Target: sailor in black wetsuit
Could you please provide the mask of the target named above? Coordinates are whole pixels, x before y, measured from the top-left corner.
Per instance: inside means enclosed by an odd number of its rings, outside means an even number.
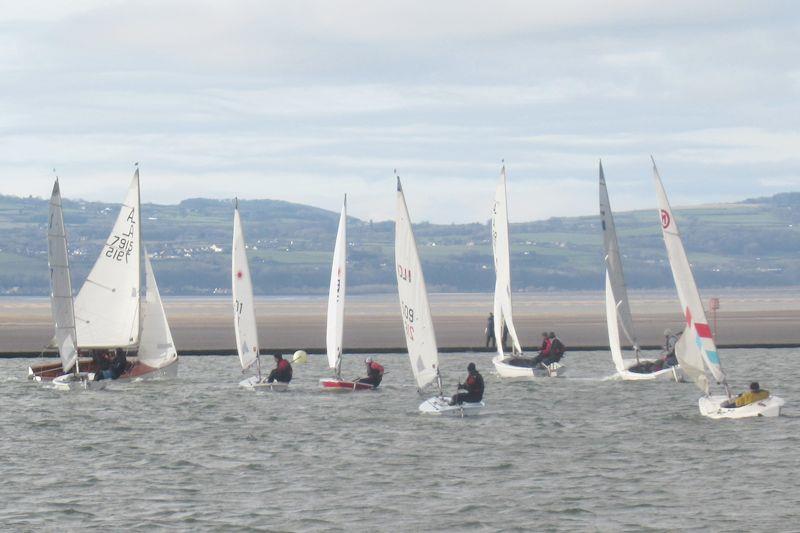
[[[475,364],[471,362],[467,368],[469,374],[465,383],[458,385],[459,389],[465,389],[467,393],[458,393],[453,396],[449,405],[455,405],[467,402],[472,403],[481,401],[484,393],[484,381],[481,375],[477,370]]]
[[[289,383],[292,378],[292,367],[288,360],[283,359],[282,354],[278,353],[273,355],[277,365],[276,368],[271,371],[266,382],[271,383],[275,381],[283,383]]]

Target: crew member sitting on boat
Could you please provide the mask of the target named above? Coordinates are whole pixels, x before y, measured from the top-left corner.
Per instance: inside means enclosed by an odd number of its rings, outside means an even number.
[[[548,332],[542,332],[542,343],[538,355],[533,358],[531,362],[532,366],[535,367],[539,365],[544,360],[550,356],[552,341],[549,337]]]
[[[108,351],[98,350],[91,350],[91,357],[93,362],[94,372],[94,380],[96,381],[104,379],[111,379],[112,375],[110,368],[111,366],[111,359]]]
[[[283,383],[289,383],[292,378],[292,368],[290,363],[283,358],[282,354],[276,352],[273,356],[276,362],[276,368],[271,371],[267,379],[267,383],[271,383],[275,381]]]
[[[565,353],[565,346],[552,330],[548,335],[550,343],[549,354],[542,362],[546,367],[561,360]]]
[[[359,383],[369,384],[373,386],[373,388],[377,388],[381,382],[384,372],[384,367],[372,359],[372,357],[366,357],[365,362],[367,369],[367,377],[358,380]]]
[[[739,408],[768,398],[770,395],[769,391],[761,389],[758,382],[752,382],[750,385],[750,390],[740,394],[735,398],[723,403],[720,407],[727,408]]]
[[[675,352],[675,348],[678,341],[678,336],[674,334],[670,329],[666,329],[664,332],[665,339],[662,351],[663,357],[662,356],[663,367],[674,366],[678,363]]]
[[[106,352],[96,356],[93,352],[93,358],[100,369],[95,375],[95,380],[111,379],[116,381],[127,369],[127,358],[124,350],[120,348],[116,348],[112,358],[111,351]]]
[[[467,402],[472,403],[481,401],[484,393],[484,381],[480,373],[478,372],[474,363],[470,362],[467,367],[468,375],[466,382],[458,385],[458,388],[467,391],[463,393],[457,393],[451,398],[450,405],[455,405]]]

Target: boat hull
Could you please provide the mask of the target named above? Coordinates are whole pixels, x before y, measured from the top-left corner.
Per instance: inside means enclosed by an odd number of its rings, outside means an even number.
[[[88,373],[82,372],[77,375],[71,373],[62,375],[50,381],[42,382],[45,387],[60,391],[103,390],[107,384],[104,380],[98,381],[94,381],[94,373]]]
[[[329,391],[349,392],[354,391],[374,390],[376,387],[370,384],[362,383],[355,381],[340,380],[333,378],[331,379],[320,379],[320,385],[324,390]]]
[[[260,392],[285,392],[289,390],[289,383],[277,382],[268,383],[264,380],[259,380],[259,376],[252,376],[239,382],[239,386],[248,390]]]
[[[668,381],[685,382],[686,378],[679,365],[668,367],[656,372],[646,373],[633,372],[629,370],[616,373],[604,379],[608,380],[637,381]],[[637,363],[635,361],[625,360],[626,363],[631,362],[625,366],[629,368]],[[641,359],[642,362],[651,362],[652,360]]]
[[[529,380],[537,378],[558,377],[562,377],[566,371],[566,366],[559,363],[554,363],[545,368],[541,365],[537,367],[519,366],[509,364],[509,358],[502,358],[498,355],[492,359],[497,375],[502,378],[506,379]]]
[[[485,405],[483,401],[479,402],[466,402],[456,405],[450,405],[450,399],[445,397],[435,396],[424,401],[419,407],[419,411],[424,414],[430,415],[459,417],[472,416],[477,415]]]
[[[781,410],[785,403],[782,398],[771,395],[767,398],[742,407],[734,408],[726,408],[722,407],[723,403],[730,399],[726,396],[717,396],[701,397],[699,400],[699,408],[702,415],[712,419],[737,419],[755,417],[775,417],[780,416]]]
[[[167,363],[159,367],[152,367],[140,362],[135,358],[128,358],[128,368],[115,382],[134,382],[165,378],[169,379],[177,377],[180,358],[176,357]],[[28,379],[38,382],[49,382],[66,375],[63,370],[60,362],[31,365],[28,369]],[[80,359],[79,368],[93,374],[96,370],[92,359]]]

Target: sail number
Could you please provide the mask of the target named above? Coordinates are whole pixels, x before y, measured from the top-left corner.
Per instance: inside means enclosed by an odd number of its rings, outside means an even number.
[[[397,274],[399,278],[404,280],[410,283],[411,281],[411,269],[410,269],[399,264],[397,266]]]
[[[415,312],[413,308],[401,301],[401,307],[404,324],[407,336],[410,340],[414,340],[414,326]]]
[[[134,216],[135,210],[132,208],[126,220],[130,225],[128,231],[120,235],[112,235],[111,240],[107,245],[105,256],[120,262],[124,260],[127,263],[130,256],[134,249],[135,241],[134,237],[135,233],[135,226],[136,222]]]

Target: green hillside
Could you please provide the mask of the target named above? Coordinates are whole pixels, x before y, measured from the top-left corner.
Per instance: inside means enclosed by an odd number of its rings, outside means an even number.
[[[747,200],[740,203],[677,210],[677,218],[700,286],[800,286],[800,193],[784,193],[772,197]],[[276,200],[240,200],[256,291],[265,294],[323,293],[327,291],[330,261],[339,213]],[[177,205],[143,204],[143,233],[163,294],[209,294],[227,291],[229,283],[232,201],[189,198]],[[602,285],[602,248],[598,217],[555,218],[511,225],[512,273],[515,290],[538,289],[599,289]],[[442,225],[423,223],[414,226],[429,288],[434,291],[491,291],[494,283],[489,225],[484,223]],[[48,291],[46,240],[47,200],[0,195],[0,294],[46,295]],[[615,215],[628,285],[641,288],[667,287],[672,284],[655,211],[620,212]],[[350,292],[390,291],[394,289],[393,222],[376,222],[348,219],[349,258],[348,282]],[[64,199],[65,219],[68,231],[74,283],[78,287],[97,256],[117,214],[117,205]]]

